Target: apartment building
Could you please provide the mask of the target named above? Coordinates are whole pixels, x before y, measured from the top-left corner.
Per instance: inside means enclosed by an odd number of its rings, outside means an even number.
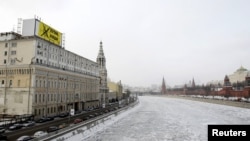
[[[36,19],[29,19],[23,21],[23,30],[22,35],[14,32],[10,32],[0,33],[0,110],[0,114],[17,115],[28,114],[32,114],[36,117],[55,115],[74,109],[76,111],[100,106],[100,98],[99,94],[100,86],[99,64],[95,62],[69,51],[62,47],[62,42],[61,40],[62,34],[56,30]],[[46,32],[44,35],[42,31]]]

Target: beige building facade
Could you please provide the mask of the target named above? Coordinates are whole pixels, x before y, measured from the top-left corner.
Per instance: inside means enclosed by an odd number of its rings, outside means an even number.
[[[36,36],[23,36],[14,32],[7,32],[5,33],[0,33],[0,110],[0,114],[18,115],[27,114],[32,114],[36,117],[55,115],[57,115],[63,112],[67,112],[71,109],[74,109],[75,111],[82,110],[94,107],[99,107],[100,102],[99,89],[100,82],[99,71],[99,65],[95,62],[69,51],[62,47]]]
[[[123,87],[121,81],[117,82],[108,81],[109,95],[109,99],[110,101],[115,100],[121,100],[123,97]]]
[[[242,66],[240,66],[236,71],[231,74],[227,75],[229,79],[231,84],[240,83],[242,83],[243,81],[243,84],[248,73],[250,73],[250,71],[245,68]],[[222,86],[224,82],[224,80],[215,80],[208,82],[207,85],[214,84],[212,85],[216,85],[220,84]],[[218,90],[220,90],[219,88]]]
[[[231,83],[244,82],[246,77],[249,72],[247,69],[242,66],[240,68],[236,70],[233,74],[228,75],[228,77]]]

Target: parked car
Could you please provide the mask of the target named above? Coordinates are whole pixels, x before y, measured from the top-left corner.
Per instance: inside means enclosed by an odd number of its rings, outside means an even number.
[[[46,117],[47,119],[47,121],[51,121],[54,120],[54,116],[50,116]]]
[[[83,112],[79,110],[77,112],[76,110],[74,114],[76,114],[74,115],[80,114]]]
[[[96,116],[92,114],[91,115],[90,113],[89,118],[94,118]]]
[[[15,124],[11,126],[10,125],[9,130],[15,130],[20,129],[24,126],[21,124]]]
[[[75,124],[79,123],[83,121],[84,120],[78,118],[74,120],[74,124]]]
[[[109,111],[114,111],[115,109],[114,108],[110,108]]]
[[[23,127],[28,127],[36,125],[35,124],[35,122],[33,121],[29,121],[25,123],[23,123]]]
[[[87,120],[91,118],[89,116],[85,116],[84,118],[83,116],[83,120]]]
[[[61,129],[67,127],[67,124],[65,123],[63,123],[58,126],[60,130]]]
[[[53,132],[59,130],[59,127],[55,126],[52,126],[47,129],[48,134],[49,132]]]
[[[46,131],[39,131],[35,132],[33,136],[34,138],[38,138],[44,136],[48,134]]]
[[[87,112],[88,111],[84,110],[80,113],[82,114],[87,113]]]
[[[95,109],[94,108],[88,108],[87,111],[91,111]]]
[[[123,108],[124,106],[123,105],[119,105],[118,108]]]
[[[39,123],[43,123],[48,121],[46,117],[43,117],[39,119],[35,122]]]
[[[41,123],[54,120],[54,117],[50,116],[46,117],[42,117],[35,122],[40,123]]]
[[[32,136],[24,135],[20,137],[16,140],[19,141],[25,141],[32,140],[34,138]]]
[[[1,126],[0,127],[0,134],[5,133],[5,128]]]
[[[99,116],[99,113],[94,113],[95,116]]]
[[[64,112],[64,113],[59,114],[59,118],[60,116],[61,118],[69,116],[69,113],[68,112]]]

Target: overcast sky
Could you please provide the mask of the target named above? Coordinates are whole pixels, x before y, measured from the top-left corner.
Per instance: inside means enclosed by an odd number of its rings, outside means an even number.
[[[127,84],[133,86],[151,86],[151,84],[161,85],[163,76],[167,84],[171,86],[187,83],[194,78],[197,84],[205,84],[209,81],[216,80],[222,80],[226,74],[231,74],[237,70],[241,65],[250,70],[250,0],[0,0],[0,15],[1,19],[0,26],[0,32],[5,32],[10,31],[17,25],[17,18],[27,19],[34,18],[34,15],[39,16],[45,23],[66,34],[66,49],[92,60],[95,61],[99,50],[99,42],[103,40],[103,47],[107,62],[108,75],[112,81],[116,82],[121,80],[123,84]]]

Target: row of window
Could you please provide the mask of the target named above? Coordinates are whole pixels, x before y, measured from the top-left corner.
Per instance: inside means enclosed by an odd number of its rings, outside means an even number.
[[[89,64],[91,65],[85,64],[84,66],[84,63],[71,61],[72,60],[68,60],[65,58],[61,58],[60,61],[62,62],[58,62],[60,63],[59,65],[56,59],[55,61],[56,58],[57,60],[57,56],[52,55],[52,57],[49,57],[51,59],[52,58],[52,60],[49,60],[48,63],[48,65],[51,65],[57,67],[62,65],[60,64],[66,65],[68,65],[70,69],[71,68],[83,68],[88,70],[92,70],[96,69],[96,70],[98,69],[98,65]],[[37,58],[36,61],[36,63],[45,64],[47,64],[46,62],[47,58],[43,59],[45,58],[41,59]]]
[[[89,60],[80,56],[78,56],[75,54],[74,54],[62,49],[61,53],[56,53],[61,50],[57,47],[50,46],[49,48],[48,46],[43,48],[46,49],[47,47],[54,52],[56,52],[54,54],[50,52],[48,52],[49,58],[39,57],[39,55],[43,55],[43,52],[38,49],[37,54],[36,63],[43,64],[55,67],[66,70],[75,71],[81,73],[93,75],[97,75],[98,73],[98,64],[97,64],[93,62],[89,62]],[[8,63],[12,64],[12,65],[16,63],[17,60],[14,58],[10,58],[9,60],[7,59],[3,59],[3,64],[8,64]],[[11,44],[11,46],[16,47],[17,45],[17,43],[6,43],[6,47],[8,47],[8,44]],[[17,53],[16,49],[9,52],[12,55],[16,55]],[[39,46],[45,46],[40,42],[38,42],[38,46],[36,47],[42,48]],[[7,51],[4,51],[4,56],[5,56],[9,55]],[[61,55],[60,60],[57,59],[59,58],[58,56],[59,54]],[[45,51],[45,55],[46,57],[46,53]],[[60,61],[60,63],[57,62]],[[67,56],[69,57],[64,57]]]
[[[5,43],[5,47],[9,47],[9,46],[13,47],[17,47],[17,43],[15,42],[11,42],[13,43]]]
[[[14,50],[12,50],[11,53],[11,55],[16,55],[16,51]],[[7,56],[8,52],[6,50],[4,53],[4,56]]]
[[[13,83],[13,80],[9,80],[9,85],[6,87],[12,87]],[[17,87],[20,87],[21,83],[21,80],[18,80],[17,83]],[[5,80],[2,80],[1,83],[2,86],[6,85],[5,84]]]
[[[62,66],[68,66],[67,69],[72,70],[76,69],[75,68],[91,70],[92,71],[98,71],[98,64],[90,62],[89,64],[86,62],[89,62],[89,60],[83,57],[77,55],[61,48],[50,46],[45,43],[38,41],[37,44],[37,61],[36,63],[46,64],[46,62],[50,65],[57,67]],[[49,50],[46,49],[48,48]],[[38,57],[41,56],[43,57]],[[50,58],[47,58],[48,57]]]
[[[82,88],[89,89],[87,88],[92,89],[98,89],[97,87],[97,83],[99,82],[96,82],[92,80],[93,81],[89,80],[88,79],[88,83],[80,82],[81,83],[77,82],[69,82],[61,80],[60,81],[56,80],[48,80],[48,83],[46,83],[46,80],[43,80],[39,79],[41,80],[36,80],[36,82],[35,87],[40,88],[46,88],[44,87],[53,88],[67,88],[78,89]]]
[[[34,114],[40,116],[41,115],[45,115],[46,114],[45,109],[47,108],[39,108],[41,109],[36,109],[34,110]],[[50,107],[48,108],[47,109],[47,113],[48,115],[53,114],[57,112],[56,107]],[[66,110],[66,106],[62,106],[61,109],[61,111],[65,111]]]
[[[72,94],[66,95],[68,94],[48,94],[47,96],[47,100],[46,98],[46,94],[36,94],[35,97],[35,103],[39,103],[52,102],[60,102],[73,101],[75,98],[76,97]],[[78,98],[79,100],[79,95]],[[85,96],[86,98],[86,95]]]
[[[99,67],[94,68],[91,67],[91,65],[86,67],[79,67],[71,65],[67,66],[56,63],[58,62],[49,61],[47,64],[47,61],[42,59],[37,58],[36,61],[37,64],[41,64],[48,65],[54,67],[60,68],[64,70],[68,70],[77,72],[86,74],[97,75],[98,71],[98,69],[97,68]]]
[[[84,84],[80,85],[79,83],[77,84],[73,83],[69,83],[67,84],[66,82],[62,82],[62,81],[57,83],[56,81],[52,82],[54,81],[48,81],[48,86],[46,85],[46,81],[44,80],[45,81],[39,80],[41,81],[36,80],[36,87],[52,88],[65,88],[78,89],[83,88],[87,90],[90,90],[95,91],[93,90],[98,90],[97,86],[92,84],[92,87],[91,84],[83,85]],[[13,83],[13,80],[9,80],[9,83],[7,87],[12,87]],[[21,83],[21,80],[17,80],[17,87],[20,87]],[[1,80],[1,85],[4,86],[5,84],[5,80]],[[58,83],[58,87],[57,85]]]
[[[75,81],[76,80],[71,80],[67,81],[67,79],[63,78],[57,78],[53,79],[49,78],[48,81],[48,83],[46,83],[47,80],[43,78],[37,77],[36,80],[35,87],[41,88],[45,87],[54,88],[77,88],[75,89],[86,88],[86,89],[88,88],[92,89],[97,88],[98,82],[96,79],[87,79]],[[33,69],[7,69],[9,70],[4,69],[0,69],[0,75],[4,75],[2,76],[9,75],[25,75],[30,74]],[[16,80],[18,81],[18,88],[20,85],[20,80]],[[2,84],[4,84],[4,80],[2,80]]]
[[[17,43],[15,42],[11,42],[13,43],[5,43],[5,47],[9,47],[9,46],[13,47],[17,47]],[[12,50],[10,54],[12,55],[16,55],[17,54],[16,50]],[[4,51],[4,56],[7,56],[8,54],[8,52],[6,51]],[[7,64],[7,60],[5,58],[3,61],[4,64]],[[12,59],[11,62],[12,64],[16,61]]]
[[[47,51],[51,54],[53,54],[57,56],[60,54],[60,56],[68,56],[68,60],[69,59],[73,60],[79,58],[79,59],[83,57],[78,57],[76,58],[76,56],[74,54],[70,53],[67,51],[61,48],[51,46],[45,43],[38,41],[37,44],[37,48],[39,51],[40,52]],[[46,49],[48,48],[49,50]]]
[[[9,74],[13,75],[16,74],[24,74],[22,75],[30,74],[31,70],[29,69],[10,69],[8,70],[4,69],[0,69],[0,75],[6,75],[6,73]]]
[[[76,101],[85,99],[86,100],[91,100],[99,98],[97,97],[98,93],[97,92],[95,93],[90,93],[82,94],[78,95],[80,94],[74,94],[76,95],[72,94],[73,93],[66,95],[68,94],[48,94],[46,99],[46,94],[35,94],[35,97],[34,102],[37,104],[45,103],[50,102],[61,102],[59,103],[66,102],[71,102],[76,100]]]
[[[16,55],[17,53],[14,49],[12,52],[11,50],[11,55]],[[6,51],[4,51],[4,56],[7,56],[8,54],[8,52]],[[15,63],[15,59],[11,59],[11,64]],[[7,60],[5,58],[3,61],[4,64],[7,64]]]

